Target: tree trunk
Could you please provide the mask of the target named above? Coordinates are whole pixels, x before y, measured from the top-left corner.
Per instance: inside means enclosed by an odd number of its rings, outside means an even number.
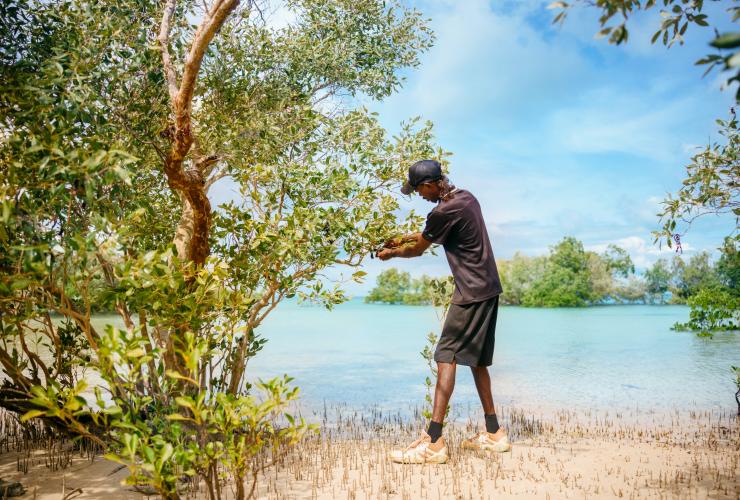
[[[193,262],[197,268],[202,267],[209,253],[209,238],[211,222],[211,207],[206,192],[205,176],[213,162],[207,160],[198,162],[198,157],[190,167],[185,163],[195,140],[191,119],[192,101],[199,72],[203,58],[212,39],[238,4],[240,0],[216,0],[207,11],[205,16],[197,29],[182,68],[182,78],[178,86],[177,70],[169,54],[170,30],[176,8],[176,0],[166,0],[158,40],[162,54],[163,67],[166,78],[166,88],[169,95],[173,121],[163,134],[171,140],[170,150],[164,161],[164,169],[169,187],[185,201],[188,207],[183,213],[183,219],[178,227],[175,241],[180,257]],[[186,234],[189,227],[190,235]]]
[[[164,168],[170,188],[180,195],[183,209],[174,240],[180,258],[185,261],[192,261],[197,268],[202,267],[210,252],[209,242],[212,214],[212,210],[207,194],[204,179],[202,173],[195,169],[182,169],[183,159],[178,153],[173,151],[165,162]]]
[[[249,344],[253,334],[253,330],[251,329],[246,331],[244,336],[240,339],[237,347],[234,351],[234,356],[228,393],[235,395],[237,395],[246,367],[246,356]]]
[[[185,260],[189,260],[190,257],[188,249],[193,235],[193,210],[189,202],[181,195],[182,212],[176,231],[174,241],[180,259]]]
[[[235,475],[235,481],[236,491],[235,500],[245,500],[245,495],[244,480],[243,476],[239,475]]]

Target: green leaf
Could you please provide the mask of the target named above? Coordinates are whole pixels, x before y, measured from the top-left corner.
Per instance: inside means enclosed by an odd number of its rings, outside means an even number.
[[[103,454],[103,458],[120,464],[127,465],[128,465],[128,462],[127,462],[116,454],[114,453],[109,453],[111,452]]]
[[[20,278],[22,279],[17,279],[11,282],[11,287],[10,285],[11,290],[15,291],[27,288],[32,282],[32,280],[27,278]]]
[[[708,22],[704,19],[706,18],[699,18],[699,16],[695,16],[694,21],[697,25],[704,27],[705,27],[709,26]]]
[[[146,351],[142,348],[136,348],[130,350],[126,352],[126,356],[130,358],[137,358],[146,355]]]
[[[20,421],[25,423],[27,421],[40,416],[46,414],[47,412],[43,410],[31,410],[27,412],[20,418]]]
[[[173,446],[169,443],[165,443],[161,451],[160,464],[163,464],[173,456],[174,450]]]
[[[199,386],[199,383],[193,379],[184,375],[183,375],[176,371],[172,370],[167,370],[166,375],[171,378],[182,380],[186,381],[194,385]]]
[[[740,47],[740,32],[735,32],[731,33],[727,33],[720,36],[711,41],[710,45],[716,48],[723,49],[727,49]]]
[[[165,418],[170,421],[195,421],[191,418],[189,418],[179,414],[172,414],[165,416]]]
[[[115,405],[104,408],[102,411],[104,414],[111,415],[119,415],[123,413],[121,408],[116,405]]]
[[[192,399],[188,397],[176,397],[175,400],[178,405],[185,407],[189,409],[194,412],[196,408],[196,406]]]

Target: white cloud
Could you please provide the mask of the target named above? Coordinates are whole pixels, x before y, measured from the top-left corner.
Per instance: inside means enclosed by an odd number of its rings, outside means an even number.
[[[670,258],[677,253],[674,247],[670,249],[664,244],[660,248],[650,240],[640,235],[633,235],[592,245],[584,245],[585,249],[599,253],[605,252],[609,244],[613,244],[627,251],[637,269],[644,269],[652,266],[654,262],[660,258]],[[696,250],[691,244],[683,242],[682,247],[683,253],[692,253]]]
[[[643,92],[639,95],[624,93],[617,93],[613,89],[600,89],[586,93],[576,105],[555,110],[549,119],[550,141],[554,141],[565,152],[580,154],[585,153],[610,153],[614,152],[640,156],[659,161],[680,161],[685,155],[681,144],[676,139],[672,124],[679,123],[686,109],[696,108],[696,104],[694,97],[688,97],[671,100],[661,106],[646,106],[646,101],[650,101],[650,92]]]
[[[397,120],[408,114],[408,109],[439,122],[470,119],[480,120],[482,108],[489,109],[491,113],[487,118],[502,120],[502,126],[511,114],[515,103],[524,104],[558,98],[566,95],[568,83],[588,69],[575,51],[564,51],[555,44],[548,43],[526,20],[526,15],[532,8],[521,8],[505,14],[492,11],[488,2],[481,0],[469,0],[464,2],[436,3],[423,11],[432,18],[432,26],[437,37],[435,45],[422,59],[422,65],[412,76],[408,90],[390,99],[383,109]]]

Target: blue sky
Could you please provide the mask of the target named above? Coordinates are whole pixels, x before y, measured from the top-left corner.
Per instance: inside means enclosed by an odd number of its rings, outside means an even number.
[[[550,24],[555,12],[546,9],[547,2],[532,1],[498,2],[470,0],[410,2],[428,17],[437,36],[435,46],[423,56],[420,68],[407,72],[403,90],[382,102],[365,101],[389,130],[397,130],[399,121],[415,115],[434,121],[438,142],[452,153],[450,177],[457,186],[471,190],[480,200],[497,259],[508,259],[517,251],[538,256],[567,234],[579,238],[588,249],[601,250],[613,242],[628,250],[639,269],[664,256],[671,256],[673,251],[655,246],[650,232],[659,226],[656,214],[666,193],[678,190],[691,154],[716,136],[715,118],[725,117],[733,101],[733,91],[721,90],[722,77],[716,73],[702,78],[704,68],[693,63],[708,52],[713,33],[709,28],[689,30],[685,46],[650,45],[650,39],[660,21],[659,10],[637,16],[631,24],[630,43],[617,47],[593,36],[599,30],[596,10],[581,8],[571,13],[563,28]],[[697,220],[683,240],[686,256],[705,249],[713,251],[733,226],[734,219],[711,217]],[[368,283],[349,289],[359,295],[371,287],[379,271],[392,265],[416,274],[449,274],[443,251],[436,256],[367,263]],[[433,207],[419,198],[401,203],[424,214]],[[729,25],[724,10],[733,2],[720,2],[708,12]]]
[[[424,0],[407,2],[428,17],[437,36],[435,46],[422,56],[421,67],[404,72],[405,84],[401,91],[381,102],[359,98],[358,102],[379,113],[382,124],[392,132],[398,131],[400,122],[416,115],[434,122],[438,143],[452,153],[450,177],[458,187],[469,189],[480,200],[497,259],[511,258],[517,250],[528,255],[542,255],[566,234],[582,240],[587,249],[602,251],[610,242],[627,249],[639,270],[651,265],[659,257],[670,257],[674,251],[654,245],[651,231],[659,228],[657,213],[666,194],[679,189],[690,156],[716,136],[715,119],[726,117],[735,92],[720,89],[725,78],[716,72],[702,79],[704,68],[693,63],[710,51],[711,29],[691,26],[685,44],[666,49],[662,44],[652,45],[649,40],[660,22],[659,9],[636,15],[630,23],[630,41],[625,45],[615,46],[593,36],[599,30],[597,9],[575,8],[562,28],[550,23],[556,12],[546,8],[549,1]],[[369,259],[364,269],[369,273],[365,284],[347,284],[349,293],[362,296],[374,285],[378,272],[393,266],[417,274],[442,275],[450,273],[442,251],[415,259],[396,259],[383,263]],[[733,227],[734,219],[710,216],[697,220],[683,239],[686,257],[705,249],[713,252]],[[731,27],[726,10],[734,1],[706,2],[709,16],[723,32]],[[433,207],[419,197],[401,200],[401,217],[410,207],[423,214]],[[216,200],[228,194],[214,192]],[[337,277],[341,269],[328,273]]]

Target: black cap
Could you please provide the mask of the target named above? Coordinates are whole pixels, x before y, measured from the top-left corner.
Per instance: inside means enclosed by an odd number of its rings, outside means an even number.
[[[415,190],[417,186],[423,183],[442,179],[443,175],[441,168],[441,164],[435,160],[422,160],[415,163],[409,168],[408,175],[408,179],[401,188],[401,192],[406,195],[410,194]]]

